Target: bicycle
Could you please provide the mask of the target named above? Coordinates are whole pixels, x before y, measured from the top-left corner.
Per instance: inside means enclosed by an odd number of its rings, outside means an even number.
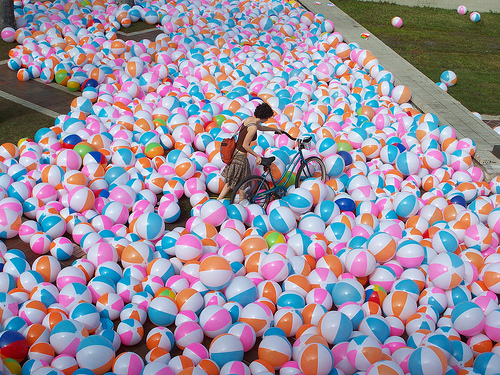
[[[292,177],[294,171],[297,171],[295,175],[295,188],[299,187],[301,182],[309,178],[319,178],[325,183],[326,171],[322,159],[316,156],[311,156],[306,159],[303,154],[302,150],[311,148],[312,135],[303,135],[295,138],[284,132],[290,139],[297,142],[298,151],[286,167],[285,170],[279,179],[275,180],[271,171],[271,166],[276,158],[275,156],[265,157],[261,158],[261,164],[264,168],[264,173],[260,176],[254,175],[246,177],[235,186],[231,196],[230,203],[238,203],[246,200],[251,204],[258,204],[265,209],[272,199],[279,199],[284,197],[287,190],[286,186]],[[268,177],[270,177],[272,187],[269,186]]]

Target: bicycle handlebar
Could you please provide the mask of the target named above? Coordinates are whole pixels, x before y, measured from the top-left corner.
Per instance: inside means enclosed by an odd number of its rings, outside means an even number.
[[[289,138],[294,141],[298,140],[296,139],[298,138],[295,138],[286,132],[282,131],[284,132],[281,133],[275,131],[275,134],[284,134]]]

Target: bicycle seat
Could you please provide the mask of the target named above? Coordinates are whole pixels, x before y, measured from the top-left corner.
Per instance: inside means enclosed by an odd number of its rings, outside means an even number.
[[[269,167],[274,161],[277,158],[274,156],[270,156],[272,157],[262,157],[261,160],[261,165],[265,167]]]

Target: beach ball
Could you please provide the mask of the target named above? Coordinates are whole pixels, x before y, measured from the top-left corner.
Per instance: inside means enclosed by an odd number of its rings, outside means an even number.
[[[2,30],[0,35],[1,35],[3,41],[7,43],[13,43],[16,37],[16,31],[14,28],[10,27],[4,27]]]
[[[15,360],[21,362],[25,359],[28,353],[29,347],[28,343],[26,339],[22,334],[17,331],[10,330],[6,330],[0,333],[0,357],[3,359],[10,358]]]
[[[462,282],[465,271],[464,262],[459,256],[453,253],[442,253],[435,256],[429,264],[428,275],[431,282],[436,286],[444,290],[449,290],[455,288]]]
[[[486,316],[484,329],[484,333],[493,341],[499,342],[500,338],[500,327],[498,318],[500,315],[500,311],[499,309],[495,309],[487,314]]]
[[[375,339],[365,335],[360,335],[352,338],[347,347],[347,357],[351,365],[360,370],[365,371],[373,364],[381,360],[382,358],[382,352],[380,344]]]
[[[287,259],[281,254],[277,253],[270,253],[263,257],[260,263],[260,272],[265,279],[274,281],[281,282],[287,278],[290,272],[289,267],[289,263]]]
[[[447,367],[447,361],[445,356],[441,349],[436,347],[428,346],[421,346],[412,352],[408,360],[408,367],[410,374],[444,374]]]
[[[187,234],[180,237],[175,244],[174,248],[176,257],[180,260],[184,262],[192,261],[197,260],[201,257],[202,253],[202,249],[203,245],[201,241],[197,236],[191,234]]]
[[[297,224],[294,213],[290,208],[284,206],[280,206],[272,209],[269,214],[269,219],[272,229],[280,233],[285,234],[296,228]]]
[[[133,352],[125,352],[118,355],[115,359],[113,363],[112,370],[116,375],[129,375],[141,373],[144,367],[144,362],[142,358],[137,354]]]
[[[407,192],[400,192],[395,195],[393,202],[393,208],[395,212],[399,217],[406,218],[413,216],[418,212],[419,208],[419,203],[417,198],[414,194]]]
[[[229,329],[227,333],[231,334],[239,338],[243,346],[245,352],[249,351],[255,345],[256,339],[256,335],[254,330],[248,323],[240,322],[235,322]]]
[[[212,360],[221,368],[227,363],[234,361],[242,361],[244,354],[243,345],[239,339],[235,336],[226,333],[219,335],[212,340],[209,347],[209,351],[210,359]]]
[[[312,207],[313,203],[313,197],[310,191],[302,187],[300,187],[293,190],[288,196],[287,202],[290,208],[294,213],[301,214],[307,212]]]
[[[461,5],[457,7],[457,13],[461,15],[465,15],[467,12],[467,7],[463,5]]]
[[[287,338],[283,336],[279,335],[267,335],[269,336],[264,336],[258,347],[258,355],[259,359],[264,360],[270,363],[274,368],[276,370],[280,369],[283,365],[291,359],[292,353],[292,347]]]
[[[347,315],[339,311],[329,311],[321,317],[318,323],[318,330],[322,337],[330,344],[334,344],[334,345],[347,340],[351,336],[353,329],[351,321]]]
[[[17,235],[22,222],[21,223],[21,218],[18,213],[13,210],[9,208],[5,208],[0,211],[0,239],[7,239],[15,237]]]
[[[199,271],[199,279],[208,289],[213,290],[219,290],[225,288],[229,283],[233,277],[233,272],[231,268],[230,264],[225,258],[221,256],[214,255],[206,258],[201,261]]]
[[[73,210],[81,213],[82,212],[92,209],[94,205],[95,201],[95,196],[93,192],[89,188],[85,186],[79,186],[71,190],[68,195],[68,199],[69,207]]]
[[[480,21],[481,15],[480,17],[480,13],[476,12],[472,12],[469,17],[471,21],[475,23]]]
[[[144,329],[141,323],[137,320],[132,318],[127,319],[123,320],[117,325],[116,331],[120,337],[122,344],[128,346],[132,346],[138,344],[142,339],[144,335]]]
[[[401,172],[405,176],[407,176],[415,174],[419,171],[421,166],[421,162],[419,157],[416,153],[409,151],[405,151],[397,156],[395,163],[396,169]]]
[[[271,309],[266,305],[262,303],[258,302],[253,302],[246,305],[243,309],[240,315],[240,321],[249,324],[253,328],[257,336],[258,337],[262,337],[266,330],[270,327],[273,320],[273,315]]]
[[[493,353],[481,353],[475,358],[473,367],[476,372],[482,375],[492,375],[497,373],[500,365],[500,355]]]
[[[202,327],[203,331],[207,337],[214,338],[219,335],[227,332],[232,323],[231,315],[228,310],[221,306],[217,305],[209,305],[202,310],[199,317],[200,321],[200,326]]]
[[[384,301],[382,305],[383,312],[388,316],[395,316],[399,318],[404,322],[412,315],[417,311],[417,303],[415,299],[408,293],[404,291],[395,291],[388,294]]]
[[[154,241],[158,239],[163,235],[165,230],[165,226],[164,222],[162,218],[159,214],[153,212],[149,212],[143,214],[138,217],[137,221],[134,226],[133,231],[142,238],[150,241]]]
[[[183,350],[189,345],[193,343],[200,343],[203,341],[204,335],[203,329],[201,328],[199,324],[193,321],[185,321],[179,324],[178,324],[174,332],[174,336],[171,341],[171,345],[167,341],[166,346],[160,342],[158,345],[163,348],[168,348],[169,345],[173,346],[175,338],[175,345],[179,348]],[[149,340],[154,339],[157,334],[156,334]],[[158,327],[155,329],[160,329],[164,327]]]
[[[457,81],[457,77],[455,73],[453,71],[449,71],[449,70],[443,72],[440,77],[440,81],[446,85],[446,86],[450,87],[455,85]]]
[[[335,153],[336,154],[331,154],[325,157],[324,161],[326,172],[330,177],[336,178],[340,176],[341,176],[344,171],[345,167],[345,162],[343,158],[339,155]]]
[[[84,302],[77,305],[70,311],[69,318],[73,320],[77,321],[83,324],[88,331],[92,333],[96,330],[100,323],[100,315],[97,309],[94,304]]]
[[[224,204],[219,201],[214,199],[210,199],[210,200],[206,202],[201,206],[200,213],[200,217],[204,222],[209,223],[217,227],[221,225],[226,219],[227,214],[227,210]]]
[[[235,276],[231,281],[227,287],[224,293],[228,302],[236,302],[244,307],[253,302],[257,299],[257,288],[253,282],[248,277],[240,276]]]
[[[50,344],[54,347],[56,354],[68,354],[74,356],[76,355],[77,346],[84,338],[88,336],[88,331],[82,323],[68,319],[57,323],[50,333]]]
[[[151,350],[158,347],[168,351],[171,351],[174,346],[175,342],[174,334],[166,327],[153,327],[149,332],[146,338],[146,344],[149,350]]]
[[[369,367],[367,371],[366,370],[366,375],[404,375],[404,373],[400,366],[395,362],[391,360],[383,360],[376,363]]]
[[[358,329],[361,333],[365,334],[374,338],[381,343],[384,343],[390,336],[390,326],[384,317],[377,315],[372,315],[364,318],[361,322]]]
[[[92,335],[83,339],[78,346],[76,350],[76,359],[80,368],[85,368],[91,370],[97,375],[101,375],[109,371],[112,367],[115,356],[115,351],[110,341],[105,337],[96,335]]]
[[[110,292],[111,293],[106,293],[100,296],[96,302],[96,307],[100,314],[104,317],[114,320],[118,318],[124,306],[124,302],[122,298],[118,294]]]
[[[167,297],[155,297],[150,303],[148,309],[148,316],[152,323],[158,326],[168,326],[173,323],[178,312],[178,308],[175,302],[171,299]]]
[[[485,325],[485,316],[483,311],[475,302],[465,301],[457,304],[451,312],[451,321],[455,329],[461,334],[468,337],[476,335],[482,332]]]
[[[342,305],[347,302],[354,302],[360,304],[364,303],[365,297],[364,289],[360,282],[356,279],[352,279],[346,278],[347,279],[342,279],[335,283],[333,288],[332,295],[334,303],[337,307]]]
[[[402,27],[403,23],[403,20],[399,17],[393,17],[391,21],[391,25],[394,27],[398,28]]]
[[[377,262],[375,258],[372,253],[365,249],[351,249],[347,254],[345,260],[345,266],[348,271],[353,275],[357,277],[362,277],[370,275],[375,269]]]
[[[319,343],[311,343],[304,346],[299,353],[297,362],[299,363],[300,370],[306,375],[324,375],[329,374],[332,370],[334,362],[332,353],[327,346]]]
[[[448,361],[449,365],[456,370],[457,370],[463,367],[473,366],[474,357],[473,353],[470,347],[465,343],[460,340],[450,340],[451,350],[451,356]]]

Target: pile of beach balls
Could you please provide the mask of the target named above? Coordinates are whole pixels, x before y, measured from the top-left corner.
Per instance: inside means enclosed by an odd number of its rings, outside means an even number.
[[[8,64],[22,81],[39,78],[82,93],[69,104],[69,114],[59,116],[52,127],[39,129],[33,137],[0,145],[0,239],[0,323],[0,350],[4,374],[200,374],[303,374],[310,375],[345,374],[496,374],[500,364],[500,266],[498,253],[500,226],[500,177],[485,183],[483,171],[472,163],[477,145],[469,138],[457,139],[454,128],[431,113],[421,113],[412,106],[410,89],[398,83],[371,52],[345,40],[332,21],[307,11],[294,1],[142,1],[131,7],[103,1],[56,1],[52,3],[15,3],[18,30],[3,29],[2,39],[19,43],[10,52]],[[313,147],[302,151],[305,157],[318,156],[325,164],[327,180],[307,179],[299,187],[285,186],[287,194],[263,207],[210,199],[225,186],[220,172],[225,166],[219,154],[221,140],[232,135],[261,102],[269,103],[277,114],[265,124],[295,135],[311,134]],[[256,154],[276,157],[271,176],[294,181],[285,168],[297,154],[296,144],[284,135],[260,132],[253,146]],[[154,40],[121,40],[118,30],[140,19],[162,30]],[[31,264],[11,239],[19,239],[38,256]],[[181,202],[191,204],[190,219],[180,224]],[[249,155],[253,175],[266,176],[265,170]],[[138,344],[148,348],[145,357],[136,353]],[[76,247],[86,255],[75,260]]]

